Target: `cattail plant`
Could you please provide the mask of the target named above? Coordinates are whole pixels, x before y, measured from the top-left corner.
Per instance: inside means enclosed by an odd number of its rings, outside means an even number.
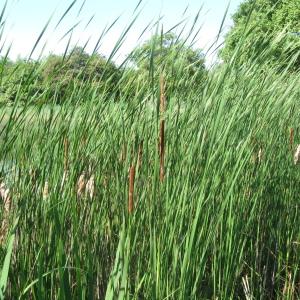
[[[160,181],[164,181],[164,166],[165,146],[165,120],[164,120],[166,96],[165,95],[165,81],[163,75],[161,75],[160,82],[160,116],[161,114],[160,123],[159,141],[159,145],[160,165]]]
[[[143,148],[143,140],[141,140],[141,141],[138,148],[138,167],[139,169],[142,165]]]
[[[165,121],[163,120],[161,120],[160,125],[160,180],[163,181],[164,179],[164,163],[165,145]]]
[[[257,155],[258,160],[258,163],[261,163],[263,158],[263,151],[261,147],[258,152],[258,157]]]
[[[92,174],[89,179],[86,183],[86,194],[91,198],[89,199],[93,199],[95,190],[95,178],[94,174]]]
[[[77,189],[77,196],[80,198],[84,193],[86,185],[85,174],[85,172],[83,172],[80,176],[77,182],[77,186],[76,191]]]
[[[120,153],[119,162],[124,162],[126,160],[127,146],[126,144],[123,144],[122,148]]]
[[[63,176],[61,184],[61,186],[62,190],[64,186],[66,181],[67,181],[68,175],[69,159],[69,142],[67,138],[64,138],[64,167]]]
[[[246,274],[243,278],[242,276],[242,281],[243,287],[245,298],[246,300],[250,300],[254,298],[253,297],[251,293],[250,287],[249,280],[247,275]]]
[[[162,117],[165,112],[166,100],[165,88],[166,88],[165,80],[163,75],[161,75],[160,80],[160,112]]]
[[[43,199],[46,200],[48,198],[49,194],[49,185],[48,181],[46,181],[43,188]]]
[[[295,287],[292,279],[292,275],[291,272],[288,272],[287,278],[284,285],[282,295],[283,293],[283,295],[285,299],[289,299],[290,296],[294,294],[295,290]]]
[[[68,164],[69,158],[68,160],[69,152],[69,142],[67,138],[64,138],[64,172],[67,172],[68,168]]]
[[[130,215],[133,212],[134,208],[134,191],[135,173],[135,167],[133,164],[130,168],[129,173],[129,188],[128,205],[128,211]]]
[[[11,201],[10,192],[8,188],[6,186],[4,182],[1,182],[0,185],[0,197],[3,202],[3,214],[0,233],[0,243],[3,243],[7,234],[9,225],[9,218],[11,207]]]

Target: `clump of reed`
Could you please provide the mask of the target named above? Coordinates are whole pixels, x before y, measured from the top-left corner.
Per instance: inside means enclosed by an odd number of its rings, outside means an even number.
[[[7,299],[125,299],[296,299],[300,298],[299,249],[300,224],[299,213],[300,174],[298,168],[300,153],[296,132],[299,117],[294,108],[298,102],[299,75],[268,68],[263,83],[260,76],[267,66],[259,59],[252,65],[235,65],[236,53],[232,60],[208,71],[202,85],[197,85],[180,64],[180,48],[171,60],[180,72],[160,74],[162,70],[149,58],[150,71],[138,80],[134,70],[125,70],[116,86],[104,100],[95,91],[99,88],[87,79],[86,86],[78,86],[76,79],[69,88],[70,100],[60,105],[26,105],[17,101],[10,107],[0,109],[0,151],[4,161],[13,163],[18,171],[14,175],[5,177],[0,186],[2,220],[0,257],[3,263],[0,286]],[[287,138],[286,120],[294,124]],[[18,220],[15,232],[10,231],[14,217]],[[23,164],[32,169],[31,176],[24,172]],[[13,245],[8,237],[13,234],[17,237]],[[136,93],[131,92],[137,80]],[[87,99],[78,105],[77,99]],[[19,197],[12,193],[15,188]],[[179,79],[173,74],[182,74]],[[1,285],[7,279],[5,288]]]

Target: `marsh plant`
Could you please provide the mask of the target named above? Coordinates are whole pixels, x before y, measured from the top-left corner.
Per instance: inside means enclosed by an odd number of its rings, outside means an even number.
[[[2,264],[0,284],[2,298],[11,299],[283,299],[300,299],[300,223],[299,204],[300,188],[299,149],[300,138],[299,93],[300,79],[299,72],[286,67],[279,72],[277,67],[272,68],[265,59],[268,48],[261,49],[262,60],[241,64],[238,58],[244,47],[240,42],[229,61],[206,70],[199,69],[200,74],[187,72],[184,64],[176,64],[177,71],[170,76],[172,65],[167,66],[153,58],[154,51],[147,56],[149,68],[141,73],[126,59],[112,85],[108,75],[100,88],[92,77],[87,78],[78,73],[66,86],[64,101],[51,101],[62,95],[52,85],[41,94],[33,92],[32,86],[40,71],[39,67],[24,73],[12,102],[0,108],[1,185],[0,189],[2,226],[0,255]],[[181,48],[176,47],[172,55],[181,57]],[[126,36],[126,29],[115,48],[119,47]],[[24,92],[30,90],[24,102]],[[162,31],[159,23],[157,32]]]

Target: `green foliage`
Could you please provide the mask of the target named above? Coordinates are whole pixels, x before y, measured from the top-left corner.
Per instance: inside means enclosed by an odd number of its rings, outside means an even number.
[[[300,68],[300,37],[294,34],[300,31],[300,0],[245,0],[239,7],[237,11],[233,16],[234,25],[226,37],[225,42],[225,46],[221,52],[221,56],[226,62],[230,60],[239,46],[239,60],[242,63],[248,60],[257,60],[263,63],[267,58],[267,63],[282,68],[289,65],[291,57],[295,58],[290,68],[295,69]],[[261,54],[268,48],[267,57]]]
[[[40,73],[36,70],[39,70],[39,63],[32,61],[27,61],[19,59],[15,62],[7,61],[3,66],[3,70],[1,78],[0,91],[0,96],[1,102],[10,103],[16,101],[20,103],[24,103],[37,96],[42,92],[41,87],[41,78]]]
[[[43,103],[47,102],[56,103],[62,103],[68,100],[75,91],[84,88],[88,87],[91,93],[97,93],[99,96],[105,93],[107,97],[111,96],[112,87],[116,86],[121,75],[121,70],[113,63],[108,61],[102,56],[98,54],[89,55],[81,47],[74,47],[66,56],[58,55],[49,55],[43,62],[31,61],[27,61],[20,59],[15,62],[10,61],[3,58],[0,64],[2,71],[0,89],[0,96],[1,102],[8,103],[14,102],[25,103],[29,102],[34,103]],[[75,99],[80,102],[87,100],[85,99]]]
[[[108,94],[111,87],[116,85],[120,76],[120,71],[112,62],[108,62],[105,58],[98,54],[94,54],[90,55],[85,52],[83,48],[79,47],[75,47],[65,56],[50,55],[46,60],[43,66],[42,75],[44,87],[50,97],[54,97],[56,103],[61,103],[70,97],[75,90],[87,86],[94,87],[98,92],[100,94],[104,92]]]
[[[98,54],[89,54],[77,46],[63,56],[51,55],[40,62],[1,59],[1,92],[12,104],[0,107],[0,187],[1,209],[1,234],[0,257],[2,268],[0,279],[0,298],[13,299],[166,299],[172,300],[199,299],[300,299],[300,224],[299,203],[300,185],[299,124],[300,76],[297,68],[292,72],[281,71],[273,62],[274,52],[281,58],[286,54],[285,63],[298,61],[297,51],[288,44],[294,44],[294,36],[286,43],[285,35],[269,40],[253,37],[254,27],[246,32],[246,41],[238,52],[234,52],[234,63],[225,63],[205,72],[201,51],[192,49],[172,34],[156,36],[133,53],[130,65],[121,69]],[[133,212],[128,211],[128,170],[134,168]],[[160,114],[160,74],[166,78],[166,107]],[[246,25],[249,7],[245,3],[237,19],[244,19]],[[74,0],[60,19],[58,25],[75,4]],[[126,29],[113,51],[121,44],[126,35]],[[246,59],[248,46],[252,60]],[[164,181],[160,177],[160,170],[164,170]],[[278,46],[283,38],[282,49]]]
[[[204,62],[204,57],[202,51],[199,49],[194,49],[191,47],[186,45],[183,40],[182,40],[173,33],[168,33],[160,35],[155,35],[141,46],[137,47],[131,56],[131,60],[138,70],[139,73],[145,77],[150,75],[150,77],[157,79],[162,73],[171,85],[181,86],[183,88],[187,88],[187,86],[183,84],[182,78],[188,78],[196,84],[200,84],[203,80],[206,74]]]
[[[7,299],[207,299],[299,299],[299,253],[300,223],[299,206],[300,180],[299,165],[295,165],[293,159],[294,151],[299,141],[299,93],[299,74],[278,73],[272,67],[264,71],[256,64],[239,66],[223,64],[215,71],[208,73],[204,90],[196,85],[188,93],[177,86],[172,91],[174,96],[168,99],[165,114],[165,180],[161,182],[159,176],[160,165],[157,144],[160,117],[154,109],[160,98],[155,91],[146,95],[138,94],[139,90],[149,90],[149,81],[139,81],[139,87],[129,103],[122,95],[118,103],[111,101],[86,101],[77,106],[67,101],[58,106],[50,105],[2,108],[0,112],[1,128],[0,151],[3,163],[13,162],[2,177],[2,181],[8,184],[13,201],[10,216],[20,215],[13,248],[3,247],[0,258],[4,263],[8,248],[11,252],[10,265],[6,259],[3,275],[7,280],[5,295]],[[137,162],[141,152],[141,165],[136,167],[133,214],[128,214],[128,169]],[[78,181],[82,174],[87,182],[93,175],[95,192],[78,194]],[[291,146],[289,132],[294,127],[295,141]],[[87,90],[79,89],[76,96],[84,99]],[[133,82],[129,82],[125,89],[131,90]],[[143,152],[138,148],[143,140]]]

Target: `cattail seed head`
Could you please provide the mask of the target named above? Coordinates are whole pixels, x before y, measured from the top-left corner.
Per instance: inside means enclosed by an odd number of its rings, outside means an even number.
[[[80,197],[83,195],[86,185],[85,177],[85,173],[82,173],[79,178],[77,182],[77,196]]]
[[[43,199],[46,200],[48,198],[49,194],[49,185],[48,181],[46,181],[43,188]]]
[[[0,186],[0,196],[3,201],[4,205],[4,211],[7,212],[10,210],[11,202],[9,187],[8,189],[3,181],[2,183],[1,181]]]
[[[134,207],[134,190],[135,172],[135,166],[131,166],[129,172],[129,190],[128,207],[128,211],[130,215],[133,211]]]
[[[258,159],[258,162],[261,163],[263,158],[263,151],[261,147],[258,152],[258,157],[257,155]]]
[[[95,177],[96,176],[92,175],[91,176],[87,182],[86,185],[86,192],[90,198],[91,199],[93,199],[94,195],[95,187]]]
[[[4,204],[3,214],[2,218],[3,217],[1,224],[0,233],[0,243],[2,244],[7,236],[9,225],[9,219],[11,207],[11,200],[10,193],[9,189],[6,186],[4,182],[1,182],[0,185],[0,197],[2,200]]]
[[[165,111],[166,99],[165,88],[166,88],[164,76],[162,75],[161,74],[160,81],[160,109],[161,115],[163,115]]]

